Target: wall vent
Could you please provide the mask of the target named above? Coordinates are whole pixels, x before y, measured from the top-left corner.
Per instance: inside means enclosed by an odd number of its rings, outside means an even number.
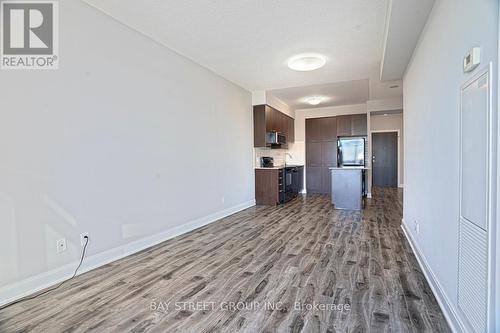
[[[471,325],[477,333],[486,332],[487,320],[487,304],[488,250],[487,232],[466,220],[461,219],[460,223],[459,240],[459,258],[458,305],[469,321]]]

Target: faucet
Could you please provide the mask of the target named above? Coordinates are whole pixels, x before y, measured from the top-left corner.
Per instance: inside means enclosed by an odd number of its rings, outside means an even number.
[[[293,160],[293,157],[290,153],[286,152],[285,155],[285,167],[287,165],[286,160],[286,156],[289,156],[290,160]]]

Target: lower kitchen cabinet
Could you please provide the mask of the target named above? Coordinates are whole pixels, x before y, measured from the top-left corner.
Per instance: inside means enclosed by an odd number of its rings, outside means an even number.
[[[304,167],[302,166],[289,166],[291,167],[275,168],[261,168],[255,170],[255,185],[256,205],[272,205],[283,204],[297,196],[303,189]]]
[[[307,169],[306,179],[307,189],[307,193],[324,193],[323,191],[324,187],[322,178],[323,176],[323,172],[324,168],[321,166],[309,166],[308,164]]]
[[[255,187],[256,205],[276,205],[280,203],[280,194],[283,193],[283,177],[284,169],[255,169]]]

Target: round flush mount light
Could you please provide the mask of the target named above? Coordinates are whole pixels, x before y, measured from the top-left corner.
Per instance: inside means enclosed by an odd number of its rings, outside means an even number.
[[[306,101],[309,104],[314,106],[319,105],[322,101],[323,100],[319,97],[309,97],[311,98],[307,98]]]
[[[288,61],[288,67],[293,70],[298,71],[312,71],[318,69],[322,67],[326,64],[326,58],[322,55],[314,53],[305,53],[301,54],[291,57]]]

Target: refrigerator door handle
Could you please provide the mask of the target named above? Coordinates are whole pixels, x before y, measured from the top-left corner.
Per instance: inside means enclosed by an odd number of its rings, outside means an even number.
[[[343,165],[342,148],[342,147],[339,143],[338,148],[338,162],[337,160],[338,167],[340,167]]]

